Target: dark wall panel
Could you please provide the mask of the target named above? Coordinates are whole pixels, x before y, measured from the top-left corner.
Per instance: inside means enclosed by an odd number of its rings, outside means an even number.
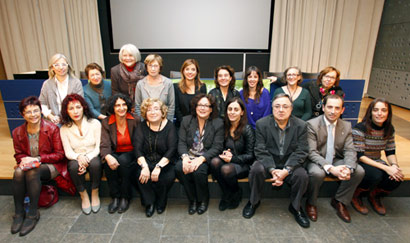
[[[390,102],[403,107],[410,108],[410,97],[409,99],[410,90],[410,15],[408,14],[410,10],[410,1],[386,0],[384,6],[382,18],[378,35],[371,73],[369,82],[368,93],[370,97],[386,97]]]

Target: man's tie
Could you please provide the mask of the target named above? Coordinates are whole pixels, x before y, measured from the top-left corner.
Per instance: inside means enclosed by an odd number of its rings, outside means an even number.
[[[334,153],[334,146],[333,129],[334,124],[329,124],[328,127],[327,148],[326,155],[326,161],[333,163]]]

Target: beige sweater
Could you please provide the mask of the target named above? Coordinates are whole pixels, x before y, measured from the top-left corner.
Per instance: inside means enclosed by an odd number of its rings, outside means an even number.
[[[79,155],[86,155],[90,160],[99,155],[100,151],[101,129],[101,123],[95,119],[90,119],[88,122],[85,116],[82,121],[81,126],[82,135],[80,135],[79,128],[75,123],[70,127],[63,125],[60,130],[61,139],[62,141],[66,157],[70,160],[77,160]]]

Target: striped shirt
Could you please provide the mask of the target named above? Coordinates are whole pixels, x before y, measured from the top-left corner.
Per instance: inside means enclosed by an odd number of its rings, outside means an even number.
[[[384,150],[387,158],[387,156],[395,154],[395,145],[394,128],[392,129],[393,131],[392,135],[387,138],[384,138],[384,127],[379,127],[373,123],[371,128],[368,132],[364,122],[360,123],[356,124],[352,131],[354,145],[357,152],[358,159],[362,156],[366,156],[373,160],[377,160],[383,163],[381,160],[381,151]]]

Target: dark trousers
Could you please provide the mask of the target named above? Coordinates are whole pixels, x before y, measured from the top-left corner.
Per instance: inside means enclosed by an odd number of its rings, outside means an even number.
[[[133,178],[137,165],[135,155],[133,151],[121,153],[116,153],[110,154],[115,157],[120,165],[118,166],[116,170],[112,170],[107,163],[104,163],[104,169],[111,197],[114,198],[122,198],[131,199],[131,189]]]
[[[88,167],[87,166],[87,171],[89,172],[91,184],[91,189],[95,189],[99,187],[102,173],[101,165],[101,161],[99,156],[92,158],[91,160]],[[79,167],[78,162],[77,160],[69,160],[68,163],[68,169],[71,178],[78,191],[79,192],[83,192],[85,189],[85,173],[81,175],[78,175],[78,171]]]
[[[37,209],[42,185],[41,181],[44,181],[52,179],[48,165],[43,164],[38,168],[34,168],[27,171],[24,171],[18,167],[14,172],[12,184],[13,193],[15,208],[15,214],[24,214],[24,200],[26,193],[29,197],[30,201],[29,215],[33,216],[37,214]]]
[[[141,173],[141,168],[139,165],[136,170],[136,176],[138,187],[140,191],[142,199],[142,204],[146,206],[155,204],[158,207],[165,207],[167,203],[167,196],[169,191],[172,186],[175,179],[175,172],[173,164],[169,164],[163,168],[162,168],[157,182],[152,182],[150,178],[147,183],[143,184],[138,179]],[[149,167],[151,173],[155,167],[151,164]]]
[[[175,167],[176,176],[184,188],[188,198],[190,201],[205,202],[207,203],[209,201],[208,178],[208,165],[206,162],[201,164],[196,171],[188,174],[184,174],[182,167],[182,160],[178,160],[178,161]]]
[[[306,192],[309,180],[306,170],[302,167],[297,167],[299,168],[294,169],[291,175],[289,175],[285,178],[284,182],[291,186],[291,193],[290,198],[292,206],[298,211],[300,210],[301,200],[305,192]],[[256,161],[251,167],[249,175],[249,181],[251,190],[250,201],[252,205],[256,205],[261,199],[261,195],[263,190],[265,179],[273,177],[267,171],[263,164],[258,161]]]
[[[235,193],[237,193],[240,189],[238,182],[238,179],[245,178],[249,175],[249,165],[242,165],[231,163],[227,163],[218,157],[216,157],[211,160],[210,169],[212,175],[214,179],[216,179],[222,191],[222,200],[231,200]]]
[[[367,189],[372,189],[376,187],[380,188],[386,191],[392,191],[398,187],[402,183],[399,181],[400,182],[393,180],[389,179],[389,175],[384,171],[372,166],[368,165],[364,163],[360,163],[360,165],[364,168],[365,172],[365,175],[362,181],[359,186],[360,188]]]

